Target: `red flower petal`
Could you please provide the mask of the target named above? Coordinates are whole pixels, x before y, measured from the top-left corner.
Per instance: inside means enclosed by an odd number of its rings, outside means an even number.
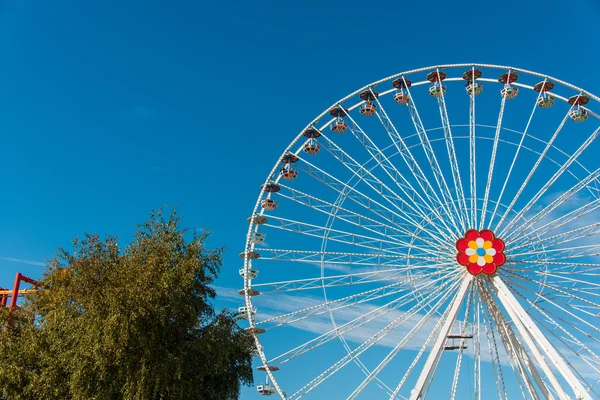
[[[494,235],[492,231],[488,230],[482,230],[480,233],[480,237],[487,241],[490,241],[494,240]]]
[[[472,240],[476,240],[480,235],[479,231],[472,229],[470,230],[468,230],[465,234],[465,239],[469,240],[468,241]]]
[[[483,266],[482,271],[487,275],[492,275],[496,273],[497,269],[498,269],[496,264],[494,263],[487,263],[487,264]]]
[[[456,247],[458,251],[464,252],[468,247],[468,242],[470,242],[466,239],[462,238],[456,242]]]
[[[476,275],[480,274],[482,271],[482,267],[481,267],[475,263],[470,263],[467,267],[468,270],[470,274]]]
[[[498,251],[494,257],[494,264],[496,264],[498,266],[504,265],[504,264],[506,261],[506,257],[503,253],[499,252]]]
[[[475,275],[481,274],[482,272],[489,276],[495,274],[500,266],[506,262],[506,257],[503,252],[505,248],[505,244],[501,239],[497,239],[492,231],[487,229],[479,231],[475,229],[471,229],[466,232],[464,237],[457,240],[455,245],[458,252],[456,259],[459,264],[465,266],[470,274]],[[469,247],[469,242],[480,238],[491,243],[496,252],[492,262],[486,263],[483,267],[469,261],[469,256],[467,256],[466,251]]]
[[[459,253],[457,256],[457,260],[459,264],[465,266],[469,265],[469,257],[464,253]]]
[[[497,252],[501,252],[504,250],[505,246],[504,242],[500,239],[496,239],[492,241],[492,246]]]

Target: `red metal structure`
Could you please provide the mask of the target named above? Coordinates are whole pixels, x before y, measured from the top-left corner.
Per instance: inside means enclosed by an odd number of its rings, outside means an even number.
[[[38,282],[18,272],[16,275],[13,289],[12,290],[1,288],[0,289],[1,300],[2,306],[6,306],[8,301],[9,296],[11,298],[9,308],[10,310],[14,309],[17,305],[17,299],[20,294],[25,294],[33,292],[38,289]],[[34,286],[33,289],[20,289],[21,282],[29,283]]]

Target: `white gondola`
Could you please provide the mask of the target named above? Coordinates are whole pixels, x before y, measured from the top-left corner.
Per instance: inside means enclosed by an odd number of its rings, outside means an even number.
[[[571,119],[576,122],[582,122],[588,119],[588,111],[582,108],[575,108],[571,110],[569,114]]]
[[[445,95],[446,91],[446,87],[447,86],[436,83],[435,83],[430,86],[428,90],[430,95],[437,98],[442,96]]]
[[[252,234],[250,242],[254,244],[259,244],[264,242],[265,240],[266,235],[262,233],[256,232]]]
[[[360,113],[365,116],[371,116],[375,115],[376,111],[376,107],[372,102],[368,101],[366,101],[360,108]]]
[[[272,394],[276,393],[275,387],[269,384],[263,384],[257,386],[257,392],[262,395],[267,396],[274,395]]]
[[[320,147],[315,139],[309,139],[305,144],[303,149],[305,153],[309,154],[310,155],[315,155],[320,152]]]
[[[506,97],[506,99],[514,99],[518,94],[519,90],[517,87],[508,85],[501,90],[501,95]]]
[[[268,198],[264,199],[263,199],[261,203],[262,207],[266,210],[272,211],[276,209],[278,205],[278,203],[276,200]]]
[[[259,270],[242,268],[242,269],[239,270],[240,277],[241,275],[243,278],[254,279],[256,278],[258,274],[258,271]]]
[[[538,98],[537,103],[541,108],[550,108],[555,102],[555,100],[553,96],[547,94],[543,94]]]
[[[258,308],[254,307],[248,308],[246,305],[238,307],[238,312],[242,318],[247,319],[251,314],[252,316],[256,315],[257,309]]]
[[[337,118],[330,126],[330,129],[334,132],[340,134],[346,131],[347,129],[347,125],[345,121],[341,118]]]
[[[477,82],[473,82],[468,84],[467,83],[466,90],[469,95],[473,95],[477,96],[483,92],[483,85]]]
[[[399,104],[404,105],[409,103],[410,99],[409,95],[404,93],[404,91],[400,90],[394,96],[394,101]]]
[[[290,164],[285,164],[287,165],[282,166],[280,170],[280,175],[283,179],[287,181],[291,181],[295,179],[298,175],[298,171],[293,168],[292,168]]]

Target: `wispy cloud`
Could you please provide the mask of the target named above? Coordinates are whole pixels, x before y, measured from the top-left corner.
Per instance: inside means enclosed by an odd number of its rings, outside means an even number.
[[[0,256],[0,260],[5,261],[18,263],[31,265],[38,266],[44,266],[47,264],[39,261],[23,259],[10,257]]]
[[[236,289],[213,285],[213,289],[215,289],[217,295],[220,300],[225,301],[237,303],[244,303],[244,297],[239,295],[238,290],[240,289]]]

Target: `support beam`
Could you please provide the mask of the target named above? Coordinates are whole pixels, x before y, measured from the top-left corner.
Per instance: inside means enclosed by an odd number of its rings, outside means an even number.
[[[523,346],[517,338],[512,328],[500,310],[496,300],[495,302],[487,285],[482,285],[481,289],[485,294],[485,300],[489,310],[498,328],[498,331],[505,346],[508,355],[512,358],[514,365],[525,382],[529,394],[533,400],[540,400],[535,388],[535,384],[530,380],[530,374],[541,392],[545,400],[555,400],[555,398],[548,388],[545,382]]]
[[[523,339],[530,350],[531,354],[540,366],[540,367],[554,388],[558,395],[560,400],[569,400],[568,396],[560,384],[546,360],[535,344],[527,329],[512,307],[503,302],[502,297],[496,287],[493,285],[494,291],[504,305],[507,312],[511,318],[517,329],[520,332]]]
[[[21,279],[21,273],[19,272],[16,274],[14,286],[13,290],[10,304],[9,309],[12,310],[16,307],[17,303],[17,301]]]
[[[412,392],[409,400],[416,400],[420,399],[424,388],[426,384],[429,380],[436,364],[440,357],[443,350],[443,347],[447,340],[447,337],[456,319],[458,312],[467,292],[468,291],[473,280],[473,275],[467,274],[463,280],[456,296],[452,302],[448,313],[435,342]]]
[[[543,334],[507,287],[500,277],[497,275],[492,278],[492,283],[495,291],[499,299],[511,317],[517,328],[520,332],[534,357],[540,365],[558,394],[560,399],[568,400],[572,398],[567,395],[562,387],[549,367],[546,361],[539,351],[540,348],[566,381],[573,391],[576,399],[588,400],[592,400],[592,398],[581,382],[577,378],[565,360]],[[536,345],[537,342],[539,349]]]

